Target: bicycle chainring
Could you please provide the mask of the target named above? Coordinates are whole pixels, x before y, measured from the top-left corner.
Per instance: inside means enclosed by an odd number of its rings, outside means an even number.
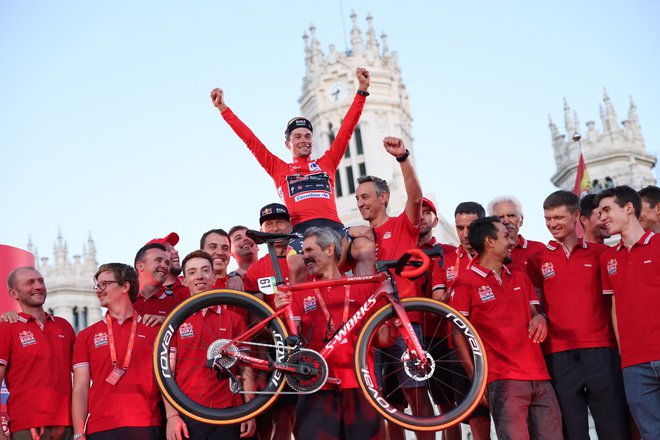
[[[308,368],[310,370],[308,374],[292,373],[286,373],[285,375],[287,382],[291,388],[298,392],[308,394],[316,391],[323,387],[328,377],[328,368],[326,360],[316,351],[307,349],[300,349],[291,353],[286,363]]]

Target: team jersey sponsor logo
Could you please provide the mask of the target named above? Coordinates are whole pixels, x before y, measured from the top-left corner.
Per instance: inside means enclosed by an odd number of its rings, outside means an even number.
[[[455,266],[449,266],[446,271],[446,276],[447,280],[453,280],[455,277]]]
[[[95,348],[98,348],[105,345],[108,345],[108,338],[107,333],[103,332],[99,332],[94,335],[94,342]]]
[[[331,188],[329,175],[323,171],[315,174],[303,175],[298,174],[287,176],[286,178],[289,196],[293,198],[297,201],[303,200],[307,198],[330,198]]]
[[[303,298],[303,306],[305,313],[308,313],[317,309],[317,305],[315,297],[311,296],[310,296]]]
[[[37,343],[37,341],[31,331],[27,330],[28,331],[23,331],[19,333],[19,339],[23,347],[29,346]]]
[[[610,259],[607,263],[607,271],[609,276],[612,276],[616,274],[617,272],[617,260],[615,259]]]
[[[309,165],[309,170],[312,172],[317,172],[321,171],[321,169],[317,164],[316,162],[310,162]]]
[[[494,292],[493,292],[491,287],[486,285],[484,285],[480,287],[479,286],[478,291],[479,295],[483,303],[484,302],[490,301],[495,299]]]
[[[387,239],[391,238],[392,234],[391,231],[388,231],[383,235],[383,239]]]
[[[544,278],[549,278],[555,276],[555,270],[552,262],[546,262],[542,264],[541,269]]]
[[[326,193],[312,192],[311,193],[307,193],[298,195],[294,197],[294,201],[298,202],[312,198],[317,198],[330,199],[330,195]]]
[[[194,337],[194,329],[192,325],[192,324],[185,322],[179,327],[179,333],[181,338],[189,338]]]

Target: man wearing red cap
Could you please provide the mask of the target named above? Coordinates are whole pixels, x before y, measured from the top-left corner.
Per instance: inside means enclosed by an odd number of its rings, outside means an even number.
[[[293,154],[293,163],[286,163],[270,152],[242,121],[225,104],[223,90],[216,88],[211,93],[211,98],[215,107],[220,111],[222,116],[239,137],[244,141],[257,160],[273,179],[281,198],[291,214],[291,222],[296,232],[303,232],[308,226],[328,226],[340,232],[343,228],[337,213],[334,190],[334,179],[336,171],[346,151],[350,139],[356,127],[366,99],[370,82],[369,72],[365,68],[357,67],[356,74],[359,84],[357,93],[329,150],[316,160],[311,159],[313,144],[312,124],[306,118],[298,117],[290,120],[285,131],[286,139],[285,145]]]
[[[163,245],[169,255],[170,263],[170,271],[163,285],[164,285],[166,293],[172,292],[174,295],[178,295],[184,298],[189,297],[189,291],[182,283],[179,277],[181,273],[181,265],[178,252],[175,247],[179,241],[179,236],[176,232],[172,232],[162,238],[154,238],[144,245],[144,246],[155,243]]]

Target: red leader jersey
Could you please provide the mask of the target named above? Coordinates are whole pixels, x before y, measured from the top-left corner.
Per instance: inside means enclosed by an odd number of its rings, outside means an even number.
[[[443,288],[450,293],[456,280],[461,273],[465,271],[474,257],[460,245],[453,252],[447,253],[445,256],[444,267],[442,270],[434,270],[432,281],[432,290]]]
[[[114,386],[105,381],[114,368],[111,359],[107,329],[107,312],[104,319],[81,331],[75,343],[73,357],[73,368],[89,367],[92,384],[89,390],[87,434],[123,427],[145,427],[162,425],[160,408],[161,396],[153,371],[152,360],[153,347],[159,327],[148,327],[141,323],[141,316],[138,316],[137,330],[130,363],[125,373]],[[128,317],[122,324],[113,318],[112,323],[118,363],[118,367],[122,367],[125,359],[132,327],[133,317]]]
[[[176,376],[178,385],[185,394],[197,403],[214,408],[226,408],[238,404],[241,396],[230,391],[228,378],[218,380],[216,371],[206,367],[207,359],[207,349],[210,342],[225,338],[232,339],[242,333],[246,327],[244,319],[230,310],[226,310],[216,306],[197,312],[184,321],[179,328],[172,343],[171,351],[176,353]]]
[[[503,267],[501,279],[495,272],[480,267],[475,260],[460,276],[454,286],[454,290],[450,304],[469,319],[479,334],[485,346],[488,363],[488,383],[498,380],[550,380],[540,346],[530,339],[528,330],[531,317],[530,305],[539,303],[530,280],[524,271],[516,267],[511,268]]]
[[[20,312],[16,323],[0,323],[0,365],[6,366],[5,375],[5,382],[10,393],[7,402],[10,431],[15,432],[42,426],[71,426],[71,360],[75,336],[74,330],[66,320],[47,314],[43,325],[30,315]]]
[[[256,293],[260,293],[259,283],[259,279],[264,278],[269,278],[274,276],[274,270],[270,259],[270,255],[267,254],[251,265],[246,274],[244,281],[244,287],[247,292]],[[289,271],[287,261],[285,256],[281,257],[278,256],[278,262],[284,281],[287,282],[289,277]],[[274,301],[276,296],[264,294],[264,300],[270,307],[276,310],[276,307]]]
[[[396,217],[390,217],[386,222],[379,226],[373,228],[377,248],[376,255],[377,260],[397,260],[407,251],[417,247],[417,242],[419,234],[419,226],[412,224],[405,212]],[[404,298],[422,295],[415,291],[415,287],[412,281],[398,275],[394,275],[400,298]]]
[[[322,304],[314,290],[309,290],[294,292],[292,298],[292,308],[294,319],[301,322],[300,334],[309,340],[309,349],[320,351],[334,335],[334,331],[338,330],[344,322],[351,318],[355,313],[366,301],[374,291],[375,286],[366,284],[364,285],[338,286],[318,289],[322,299]],[[354,355],[360,328],[356,327],[334,350],[327,359],[329,373],[329,377],[341,379],[340,389],[358,388],[354,367]],[[322,306],[324,303],[331,318],[332,325],[329,330],[328,322]],[[347,288],[349,297],[347,310],[345,309]],[[334,389],[333,385],[326,384],[323,389]]]
[[[247,126],[228,108],[221,113],[224,119],[247,146],[261,165],[273,179],[280,197],[290,213],[292,225],[319,218],[326,219],[341,223],[336,210],[334,177],[344,155],[362,112],[366,98],[357,93],[330,148],[319,158],[314,161],[311,157],[301,158],[293,158],[293,163],[286,163],[269,151]]]
[[[625,367],[660,360],[660,320],[657,315],[660,308],[660,236],[648,230],[628,251],[622,241],[615,247],[606,249],[601,255],[602,280],[603,294],[614,294],[622,367]]]
[[[525,239],[522,235],[519,234],[517,244],[512,248],[511,254],[512,262],[510,266],[518,266],[525,271],[528,264],[528,259],[545,250],[546,246],[544,243]]]
[[[529,259],[527,270],[549,320],[547,324],[548,334],[542,346],[545,355],[568,350],[603,347],[616,347],[611,322],[610,300],[602,295],[600,267],[600,255],[608,246],[592,243],[588,243],[580,239],[575,247],[570,251],[561,243],[550,241],[544,251],[536,254]]]
[[[146,298],[139,292],[133,305],[134,309],[141,315],[156,315],[163,316],[167,315],[179,304],[189,297],[189,294],[183,294],[181,289],[174,290],[161,287],[161,290],[148,298]]]

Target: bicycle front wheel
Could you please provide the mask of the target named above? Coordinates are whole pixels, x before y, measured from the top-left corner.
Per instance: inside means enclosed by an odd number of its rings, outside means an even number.
[[[284,375],[279,371],[270,369],[262,370],[254,368],[231,354],[243,354],[266,361],[272,360],[283,362],[287,355],[285,342],[288,335],[286,327],[279,317],[271,320],[263,329],[247,338],[234,339],[273,314],[273,310],[262,301],[244,292],[222,289],[198,294],[181,303],[169,314],[159,330],[154,348],[153,361],[157,382],[164,396],[177,410],[194,419],[208,424],[234,424],[253,418],[272,405],[285,385]]]
[[[359,385],[367,400],[379,413],[392,422],[406,429],[420,431],[440,431],[455,425],[468,416],[478,404],[485,390],[487,366],[483,345],[473,326],[457,311],[443,303],[427,298],[417,297],[404,299],[401,302],[413,325],[429,362],[426,369],[419,369],[410,358],[408,348],[393,324],[396,317],[391,303],[382,307],[366,322],[359,336],[356,349],[355,364]],[[424,416],[414,413],[413,409],[423,407],[422,401],[426,401],[433,410],[433,414]],[[463,355],[458,354],[461,346]],[[409,402],[412,397],[418,401]]]

